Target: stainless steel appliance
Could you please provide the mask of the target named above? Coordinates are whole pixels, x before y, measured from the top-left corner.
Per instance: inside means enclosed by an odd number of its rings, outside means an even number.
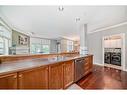
[[[83,58],[77,58],[79,59],[75,59],[75,78],[74,76],[75,82],[82,78],[84,75],[84,67],[85,59]]]
[[[119,48],[118,47],[116,51],[111,53],[111,64],[121,66],[121,49]]]
[[[104,55],[105,53],[104,58],[104,63],[115,65],[121,66],[121,48],[105,48],[105,50]]]
[[[109,64],[111,63],[111,52],[105,52],[104,55],[105,56],[104,59],[104,63]]]

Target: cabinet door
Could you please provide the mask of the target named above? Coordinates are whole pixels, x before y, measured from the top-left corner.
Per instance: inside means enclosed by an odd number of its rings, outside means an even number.
[[[87,75],[89,72],[90,66],[89,61],[89,57],[85,57],[84,70],[84,75]]]
[[[72,61],[69,61],[65,62],[63,67],[64,73],[63,71],[64,75],[64,79],[63,77],[64,83],[64,88],[67,88],[69,85],[73,83],[74,79],[74,62]]]
[[[19,77],[18,75],[19,79],[19,89],[48,89],[48,67],[47,66],[45,67],[41,67],[33,69],[20,72],[19,73]]]
[[[62,89],[63,87],[63,65],[62,64],[64,63],[55,63],[57,64],[50,65],[49,68],[49,89]]]
[[[91,72],[93,65],[93,56],[87,56],[89,57],[85,57],[84,70],[84,75],[86,75]]]
[[[15,73],[13,74],[11,74],[0,76],[0,89],[17,89],[17,74]]]
[[[90,56],[89,59],[89,68],[92,69],[93,65],[93,56]]]
[[[104,47],[107,48],[109,47],[109,43],[108,40],[104,40]]]
[[[121,48],[122,46],[122,39],[117,39],[116,42],[116,46],[117,48]]]

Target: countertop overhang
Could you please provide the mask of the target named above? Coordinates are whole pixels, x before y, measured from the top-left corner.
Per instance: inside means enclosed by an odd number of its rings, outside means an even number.
[[[34,68],[38,67],[45,66],[58,63],[61,62],[65,62],[71,60],[75,60],[75,59],[89,56],[93,56],[89,54],[90,55],[79,55],[67,57],[68,56],[60,56],[45,58],[36,58],[30,59],[20,60],[16,61],[4,62],[1,64],[0,65],[0,75],[12,73],[21,71]]]

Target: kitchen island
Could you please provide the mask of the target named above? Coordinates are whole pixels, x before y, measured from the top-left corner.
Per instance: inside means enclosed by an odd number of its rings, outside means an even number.
[[[92,55],[81,55],[65,56],[61,55],[63,56],[56,56],[41,58],[34,58],[22,60],[16,60],[4,62],[3,61],[0,65],[0,89],[65,89],[69,86],[75,82],[75,65],[74,63],[75,59],[84,58],[84,76],[91,72],[92,71],[93,57]]]

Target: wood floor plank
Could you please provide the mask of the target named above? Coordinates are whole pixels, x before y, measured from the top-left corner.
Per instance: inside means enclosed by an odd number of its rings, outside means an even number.
[[[94,65],[93,70],[93,72],[83,78],[77,82],[78,85],[84,89],[127,89],[127,72],[119,70],[113,68],[100,66],[96,65]]]

